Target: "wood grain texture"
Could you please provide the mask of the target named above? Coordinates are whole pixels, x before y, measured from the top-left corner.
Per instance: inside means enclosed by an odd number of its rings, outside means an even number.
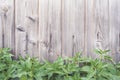
[[[4,1],[0,1],[0,48],[4,47],[3,46],[3,40],[4,42],[3,35],[3,28],[2,25],[3,27],[2,15],[3,17],[3,12],[2,5],[3,7],[2,2]]]
[[[61,0],[41,0],[40,3],[40,16],[39,14],[40,22],[40,54],[41,52],[40,56],[41,56],[46,59],[46,58],[51,61],[55,60],[58,56],[61,56]]]
[[[67,56],[71,56],[70,57],[74,55],[77,52],[83,51],[84,45],[84,0],[63,0],[62,5],[62,45],[63,43],[62,48],[62,52],[63,56],[62,54],[63,57]]]
[[[38,9],[39,7],[38,0],[28,0],[30,1],[26,0],[17,0],[16,3],[17,4],[16,7],[16,52],[22,54],[22,55],[29,54],[30,56],[39,57],[39,53],[38,51],[39,47],[38,38],[39,40],[38,36],[39,37],[38,31],[39,29],[38,22],[39,18],[38,20],[39,9]],[[22,5],[19,4],[21,3]],[[22,43],[24,44],[21,44]]]
[[[86,16],[87,23],[86,21],[87,29],[87,50],[88,56],[92,56],[95,57],[97,56],[93,53],[94,49],[109,49],[109,11],[108,13],[109,9],[108,11],[109,7],[108,0],[103,0],[105,1],[101,0],[96,0],[94,1],[88,0],[87,3],[86,12],[87,13]]]
[[[85,50],[85,6],[84,8],[85,4],[85,1],[83,0],[75,0],[75,19],[74,23],[75,21],[74,25],[75,23],[75,28],[73,40],[73,45],[74,43],[73,48],[74,48],[73,51],[73,57],[76,53],[80,52],[84,53],[81,55],[86,55]]]
[[[27,52],[30,56],[39,57],[39,51],[38,53],[39,49],[38,51],[39,47],[39,41],[38,43],[39,35],[39,31],[38,33],[39,29],[39,23],[38,25],[39,20],[38,22],[39,18],[38,19],[39,15],[38,17],[39,13],[39,5],[38,0],[26,0],[25,5],[26,3],[25,9],[26,13],[25,14],[25,18],[24,16],[25,24],[24,22],[26,29],[26,54]]]
[[[3,44],[3,40],[2,33],[3,33],[2,30],[2,21],[0,16],[0,48],[4,47],[3,46],[3,45],[2,42]]]
[[[39,32],[40,30],[39,35],[40,33],[39,37],[40,45],[39,43],[40,49],[39,48],[40,56],[40,60],[47,59],[48,58],[47,54],[48,56],[48,47],[49,33],[48,20],[48,13],[49,9],[48,11],[49,6],[47,5],[49,5],[49,1],[47,0],[43,0],[39,1]]]
[[[120,18],[119,20],[120,16],[120,8],[119,10],[120,4],[119,6],[120,1],[118,0],[110,0],[109,3],[109,10],[110,24],[110,47],[112,55],[112,58],[113,56],[114,60],[119,61],[120,59],[120,25],[119,27],[120,23]]]
[[[15,37],[14,33],[15,35],[14,30],[14,0],[1,0],[0,3],[0,15],[1,19],[0,17],[1,21],[1,26],[2,34],[1,32],[2,36],[3,37],[1,37],[3,41],[2,42],[2,47],[5,47],[14,49],[14,35]]]
[[[26,9],[27,3],[26,5],[26,0],[16,0],[15,3],[15,8],[16,6],[15,11],[15,23],[16,29],[15,27],[16,32],[15,30],[16,35],[15,38],[16,52],[15,51],[16,55],[17,58],[18,55],[22,55],[24,57],[25,56],[27,52],[26,48],[26,44],[27,40],[26,41],[27,34],[26,36],[27,30],[27,26],[26,28],[25,23],[26,13],[25,15],[26,11]]]
[[[71,57],[75,55],[75,53],[79,52],[83,52],[82,56],[91,56],[95,58],[98,56],[94,54],[93,50],[97,48],[104,49],[109,49],[111,50],[110,54],[114,59],[117,63],[120,59],[120,26],[119,28],[120,22],[120,4],[119,6],[120,1],[118,0],[0,0],[0,48],[4,47],[8,47],[12,48],[15,53],[16,57],[19,55],[26,56],[26,54],[31,55],[29,56],[39,57],[40,60],[46,59],[50,61],[55,61],[58,56],[67,57]]]

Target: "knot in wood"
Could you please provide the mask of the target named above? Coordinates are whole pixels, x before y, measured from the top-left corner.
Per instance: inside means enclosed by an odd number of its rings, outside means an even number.
[[[0,12],[4,14],[6,14],[8,11],[10,7],[8,4],[4,4],[0,5]]]
[[[5,12],[3,13],[7,13],[9,9],[8,8],[7,6],[4,6],[2,10]]]
[[[18,26],[17,29],[18,31],[25,32],[24,28],[22,26]]]

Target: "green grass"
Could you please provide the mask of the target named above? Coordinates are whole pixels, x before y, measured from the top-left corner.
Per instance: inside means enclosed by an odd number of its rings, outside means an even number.
[[[66,58],[64,59],[60,57],[55,61],[52,63],[48,61],[44,61],[43,63],[40,63],[38,59],[37,61],[37,58],[31,58],[27,56],[26,58],[19,57],[17,60],[13,60],[12,57],[14,56],[10,53],[10,49],[6,48],[2,48],[4,49],[0,49],[0,80],[120,80],[120,65],[119,63],[115,63],[111,57],[109,56],[108,55],[109,50],[101,50],[96,49],[95,52],[97,55],[98,53],[99,58],[96,59],[81,57],[81,53],[77,53],[73,58]]]

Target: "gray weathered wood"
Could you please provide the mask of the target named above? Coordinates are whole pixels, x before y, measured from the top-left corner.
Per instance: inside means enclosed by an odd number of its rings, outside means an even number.
[[[0,48],[4,47],[3,46],[3,35],[2,37],[3,33],[3,29],[2,24],[2,19],[0,15]]]
[[[40,56],[43,56],[41,57],[46,58],[51,61],[55,60],[58,56],[61,56],[61,0],[41,0],[40,3],[40,13],[39,17],[40,21],[40,54],[41,52]]]
[[[28,0],[16,0],[15,3],[15,27],[16,25],[15,32],[15,36],[16,34],[15,39],[15,43],[16,49],[15,47],[16,51],[15,54],[16,52],[16,56],[20,55],[25,56],[27,51],[26,50],[26,39],[27,35],[26,37],[26,32],[27,26],[26,28],[25,23],[26,13],[25,15],[26,11],[26,5],[27,7],[26,1]]]
[[[119,6],[120,2],[119,0],[110,0],[109,3],[109,11],[110,25],[110,49],[112,54],[112,58],[113,56],[114,60],[119,61],[120,59],[120,18],[119,20],[120,16],[120,7],[119,9],[120,5]]]
[[[0,0],[0,48],[4,47],[8,47],[12,48],[15,53],[16,57],[19,55],[26,56],[26,54],[31,55],[29,56],[39,57],[40,60],[46,59],[52,61],[54,61],[58,56],[67,57],[71,57],[75,55],[75,53],[79,52],[83,52],[82,56],[91,56],[96,58],[98,56],[93,53],[94,48],[106,49],[110,49],[111,50],[110,54],[116,61],[120,61],[120,28],[119,26],[120,22],[119,17],[120,19],[120,4],[119,6],[120,1],[118,0]]]
[[[39,20],[38,17],[39,11],[38,6],[39,8],[38,3],[39,5],[38,0],[28,0],[30,1],[26,0],[17,0],[16,3],[16,52],[21,54],[24,55],[29,54],[30,56],[39,57],[39,53],[38,51],[39,47],[38,38],[39,37],[38,30],[39,30],[38,21]],[[21,44],[22,43],[24,44]]]
[[[39,57],[39,51],[38,53],[39,45],[39,41],[38,43],[39,35],[39,31],[38,33],[39,29],[39,23],[38,25],[39,20],[38,22],[39,18],[38,19],[39,15],[38,17],[39,13],[39,5],[38,0],[26,0],[25,5],[26,3],[25,10],[26,12],[24,18],[25,20],[25,24],[24,22],[26,29],[26,53],[30,55],[30,56]]]
[[[3,12],[3,8],[2,10],[3,3],[2,5],[3,1],[0,1],[0,48],[4,47],[3,46],[3,26],[2,28],[3,24],[2,26],[3,22],[2,20]]]
[[[63,0],[62,5],[62,52],[63,56],[62,54],[63,57],[68,56],[72,56],[77,52],[83,51],[84,47],[84,0]]]
[[[75,8],[74,12],[75,10],[74,18],[75,16],[74,26],[72,26],[76,28],[75,29],[74,33],[72,37],[73,39],[72,38],[73,42],[72,41],[73,45],[73,50],[72,48],[73,52],[72,50],[73,54],[74,57],[75,53],[82,52],[83,54],[81,55],[86,55],[85,50],[85,11],[84,13],[85,9],[85,6],[84,8],[85,4],[84,5],[85,1],[83,0],[74,0],[75,2],[74,3],[75,7],[74,10]]]
[[[2,35],[2,24],[1,26],[2,22],[1,17],[0,18],[0,48],[2,48],[2,44],[3,40]]]
[[[89,0],[86,2],[86,17],[87,33],[87,48],[86,46],[87,50],[88,56],[93,56],[93,57],[97,56],[93,53],[94,49],[109,49],[109,13],[108,11],[109,7],[107,6],[109,6],[108,2],[109,4],[108,0],[103,0],[105,1],[101,0],[97,0],[93,1]]]
[[[48,7],[49,9],[48,5],[49,3],[48,2],[50,1],[46,0],[42,0],[40,1],[39,2],[39,32],[40,36],[39,34],[39,39],[40,45],[39,43],[40,49],[39,48],[40,56],[40,60],[47,59],[47,57],[48,51],[47,53],[48,50],[48,46],[49,34],[48,30],[49,32],[48,21],[48,10],[49,12]]]
[[[15,33],[14,28],[14,0],[1,0],[0,3],[0,13],[1,21],[1,25],[2,29],[1,27],[2,33],[1,32],[2,36],[2,41],[1,39],[2,43],[2,47],[5,47],[14,49],[14,35],[15,37],[14,33],[15,35],[14,31]]]

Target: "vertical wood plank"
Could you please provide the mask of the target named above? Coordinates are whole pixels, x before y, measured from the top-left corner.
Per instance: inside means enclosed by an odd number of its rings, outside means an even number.
[[[2,26],[3,23],[2,22],[3,10],[2,6],[4,5],[2,5],[3,1],[0,1],[0,48],[4,47],[3,46],[3,24]]]
[[[86,2],[86,17],[87,33],[87,50],[88,56],[96,57],[96,56],[93,52],[93,50],[97,48],[102,49],[109,49],[109,12],[108,7],[109,9],[108,5],[109,7],[108,2],[109,4],[108,0],[103,0],[105,1],[101,0],[97,0],[93,1],[89,0]]]
[[[40,16],[39,14],[40,20],[40,54],[41,52],[40,56],[51,61],[55,60],[57,57],[61,55],[61,0],[41,0],[40,3]]]
[[[116,59],[117,63],[120,59],[120,25],[119,27],[120,23],[120,18],[119,20],[120,16],[120,11],[119,7],[120,7],[119,5],[120,1],[118,0],[109,0],[109,10],[110,24],[110,44],[111,42],[110,46],[112,54],[112,55],[115,61]]]
[[[40,49],[39,48],[40,56],[40,60],[47,59],[47,54],[48,54],[47,50],[48,52],[48,47],[49,33],[48,20],[48,11],[49,5],[48,7],[49,1],[50,0],[40,0],[39,3],[39,32],[40,30],[39,34],[40,34],[39,38],[40,44],[39,43]]]
[[[72,57],[73,53],[72,55],[73,51],[73,37],[74,35],[73,34],[75,26],[74,22],[75,18],[74,19],[75,13],[74,9],[75,11],[75,4],[73,0],[63,0],[62,3],[63,8],[62,6],[63,10],[62,8],[62,56],[65,57]]]
[[[81,55],[84,56],[86,55],[85,50],[85,6],[84,8],[85,4],[85,0],[75,0],[75,12],[74,16],[75,14],[74,18],[75,16],[75,21],[74,22],[75,26],[72,26],[76,28],[75,29],[73,39],[73,57],[76,53],[80,52],[84,53]]]
[[[14,49],[14,33],[15,35],[14,31],[15,33],[14,28],[14,0],[8,1],[10,0],[1,0],[0,3],[0,12],[1,22],[0,20],[1,24],[1,30],[3,31],[0,31],[1,32],[3,33],[1,33],[2,35],[1,39],[2,38],[1,42],[2,41],[1,45],[3,46],[1,47],[5,47]]]
[[[69,57],[73,56],[76,52],[79,52],[83,50],[84,48],[84,0],[63,0],[62,5],[62,44],[63,44],[62,48],[62,52],[63,56],[62,54],[63,58],[65,56],[69,56]]]
[[[49,27],[50,30],[49,33],[50,31],[49,36],[49,43],[48,56],[48,60],[53,61],[56,59],[57,59],[58,56],[61,56],[61,0],[49,0],[49,16],[48,14],[49,18],[48,20],[49,20],[48,26],[49,24],[50,29]]]
[[[2,33],[3,35],[2,28],[2,24],[1,15],[0,18],[0,48],[4,47],[1,45],[3,45],[2,42],[3,44],[3,40]]]
[[[2,0],[0,2],[0,48],[2,48],[4,44],[3,43],[4,39],[3,34],[4,33],[3,30],[4,29],[3,24],[3,18],[2,18],[4,14],[3,6],[4,8],[5,2]],[[4,5],[3,4],[4,2]]]
[[[26,54],[26,36],[27,38],[26,33],[26,29],[25,22],[26,14],[25,16],[26,10],[26,2],[25,1],[27,0],[16,0],[15,3],[15,8],[16,6],[15,11],[15,22],[16,30],[15,28],[16,32],[15,40],[16,50],[16,56],[21,55],[24,57]]]
[[[28,0],[30,1],[26,0],[17,0],[16,3],[16,53],[21,54],[24,56],[27,54],[25,53],[29,54],[29,56],[39,57],[38,46],[39,48],[38,43],[38,34],[39,36],[38,32],[39,28],[38,30],[38,15],[39,11],[38,6],[39,6],[38,4],[38,0]]]
[[[25,16],[26,14],[25,19],[25,25],[27,29],[26,30],[26,51],[29,55],[33,57],[34,56],[35,57],[39,57],[39,51],[38,53],[39,45],[39,41],[38,43],[39,36],[39,32],[38,34],[39,28],[38,21],[39,23],[38,19],[39,20],[38,16],[39,12],[39,5],[38,1],[40,0],[26,0],[25,4],[26,2],[26,8],[25,9],[26,11]]]

